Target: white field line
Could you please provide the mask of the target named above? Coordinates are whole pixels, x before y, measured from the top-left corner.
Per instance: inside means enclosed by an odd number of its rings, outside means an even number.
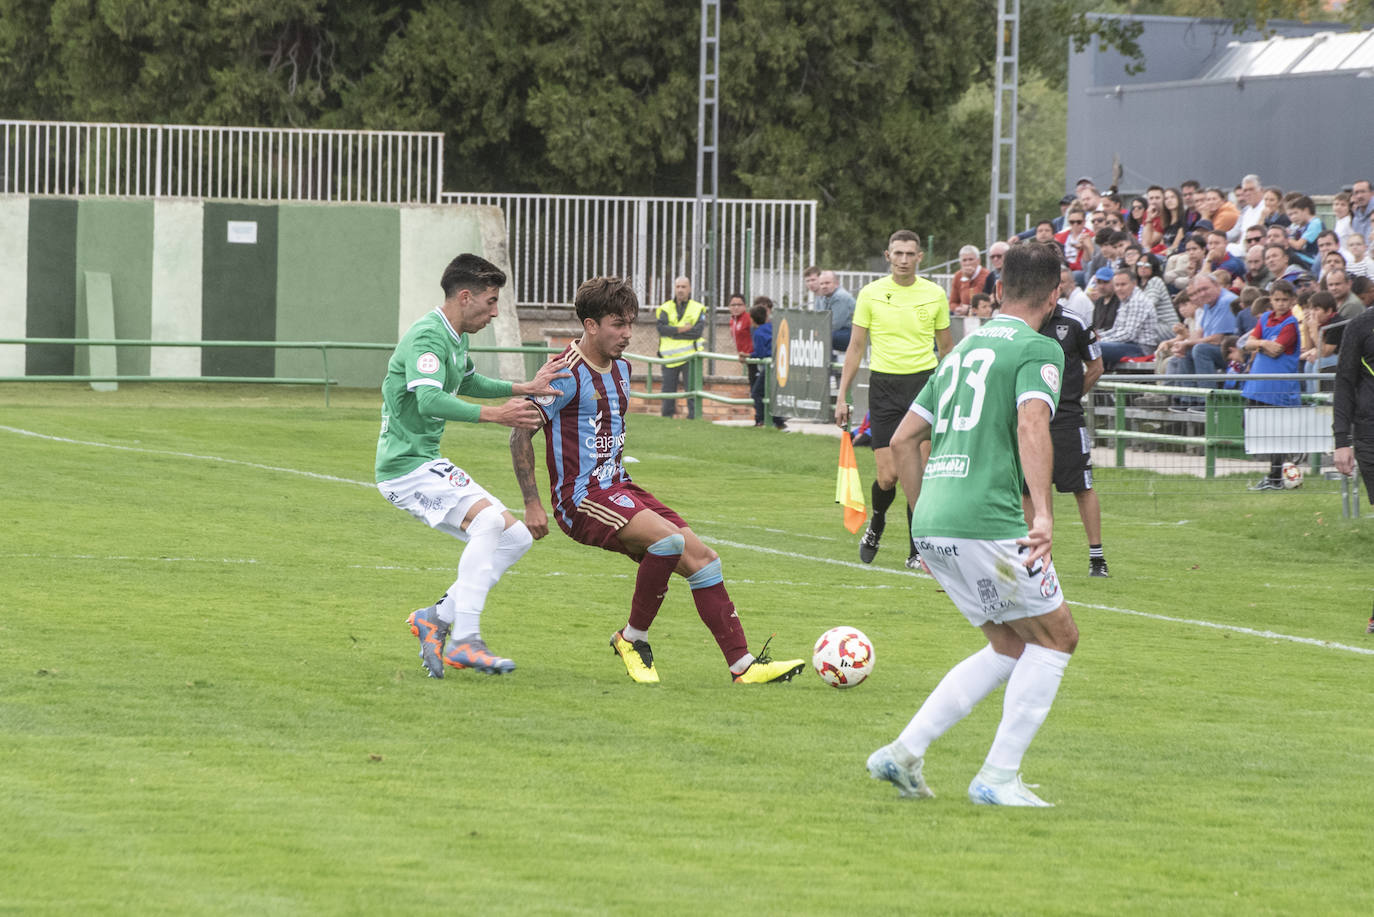
[[[1071,605],[1166,622],[1226,631],[1272,640],[1277,640],[1374,656],[1374,649],[1214,622],[1156,614],[1111,606],[1071,601]],[[62,443],[231,464],[334,482],[370,487],[375,484],[300,470],[219,457],[71,439],[0,425],[1,431]],[[768,554],[867,571],[873,573],[910,577],[929,578],[923,573],[877,567],[832,558],[820,557],[721,539],[713,539],[714,543],[757,553]],[[221,559],[200,562],[231,563],[258,563],[251,559]],[[19,557],[58,556],[43,555],[10,554],[1,556]],[[99,559],[86,555],[68,555],[74,559]],[[178,560],[173,558],[146,558],[159,561]],[[357,568],[370,569],[361,565],[352,565]],[[195,558],[178,559],[195,562]],[[381,569],[407,569],[397,567]]]
[[[244,466],[261,470],[272,471],[339,483],[343,483],[373,488],[376,484],[319,473],[227,458],[166,450],[161,450],[99,442],[85,441],[50,435],[8,426],[0,425],[0,431],[61,443],[147,454],[207,461]]]

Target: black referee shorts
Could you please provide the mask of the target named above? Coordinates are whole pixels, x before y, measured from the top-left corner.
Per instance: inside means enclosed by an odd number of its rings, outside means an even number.
[[[870,373],[869,392],[869,409],[871,425],[871,447],[876,449],[889,447],[893,435],[913,402],[932,374],[933,370],[907,374]]]

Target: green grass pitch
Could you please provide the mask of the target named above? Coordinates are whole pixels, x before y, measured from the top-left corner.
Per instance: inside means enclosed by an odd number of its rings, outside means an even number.
[[[808,671],[791,685],[736,687],[678,580],[651,634],[662,685],[633,685],[605,641],[626,616],[634,565],[552,533],[492,591],[483,623],[490,645],[520,666],[504,679],[453,671],[442,682],[425,679],[403,618],[451,583],[459,545],[388,506],[370,483],[379,401],[373,392],[341,392],[327,410],[318,391],[129,386],[108,395],[38,384],[0,387],[0,914],[1371,914],[1374,896],[1364,860],[1374,833],[1374,637],[1363,636],[1374,580],[1374,523],[1343,521],[1333,493],[1240,493],[1224,482],[1178,498],[1103,496],[1110,580],[1089,580],[1084,539],[1071,500],[1057,500],[1056,564],[1083,635],[1055,705],[1023,765],[1054,810],[988,810],[964,795],[1000,718],[1000,691],[932,748],[925,769],[937,799],[905,802],[863,769],[869,751],[893,738],[944,672],[982,642],[930,580],[904,571],[896,543],[863,568],[833,498],[835,440],[633,416],[627,449],[634,478],[676,508],[717,551],[753,647],[775,632],[774,655],[807,657],[819,633],[838,623],[862,627],[877,646],[875,674],[855,690],[834,691]],[[501,427],[450,425],[444,453],[513,505],[519,504]]]

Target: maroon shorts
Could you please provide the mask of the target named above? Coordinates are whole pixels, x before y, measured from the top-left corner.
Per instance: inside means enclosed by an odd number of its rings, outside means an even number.
[[[571,513],[571,524],[566,524],[561,511],[554,514],[561,529],[577,542],[636,557],[642,556],[642,552],[633,553],[622,544],[617,534],[637,514],[646,510],[654,512],[678,528],[685,528],[689,525],[673,510],[660,502],[648,491],[631,482],[624,482],[605,490],[591,491]]]

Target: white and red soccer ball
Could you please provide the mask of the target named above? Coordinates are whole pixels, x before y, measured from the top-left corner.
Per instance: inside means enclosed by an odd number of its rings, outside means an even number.
[[[1283,464],[1281,471],[1281,482],[1284,489],[1294,489],[1301,486],[1303,482],[1303,472],[1300,466],[1293,462],[1287,462]]]
[[[813,666],[822,680],[835,688],[849,688],[861,683],[872,671],[875,660],[873,644],[864,633],[853,627],[842,626],[833,628],[823,633],[816,643],[813,652]]]

